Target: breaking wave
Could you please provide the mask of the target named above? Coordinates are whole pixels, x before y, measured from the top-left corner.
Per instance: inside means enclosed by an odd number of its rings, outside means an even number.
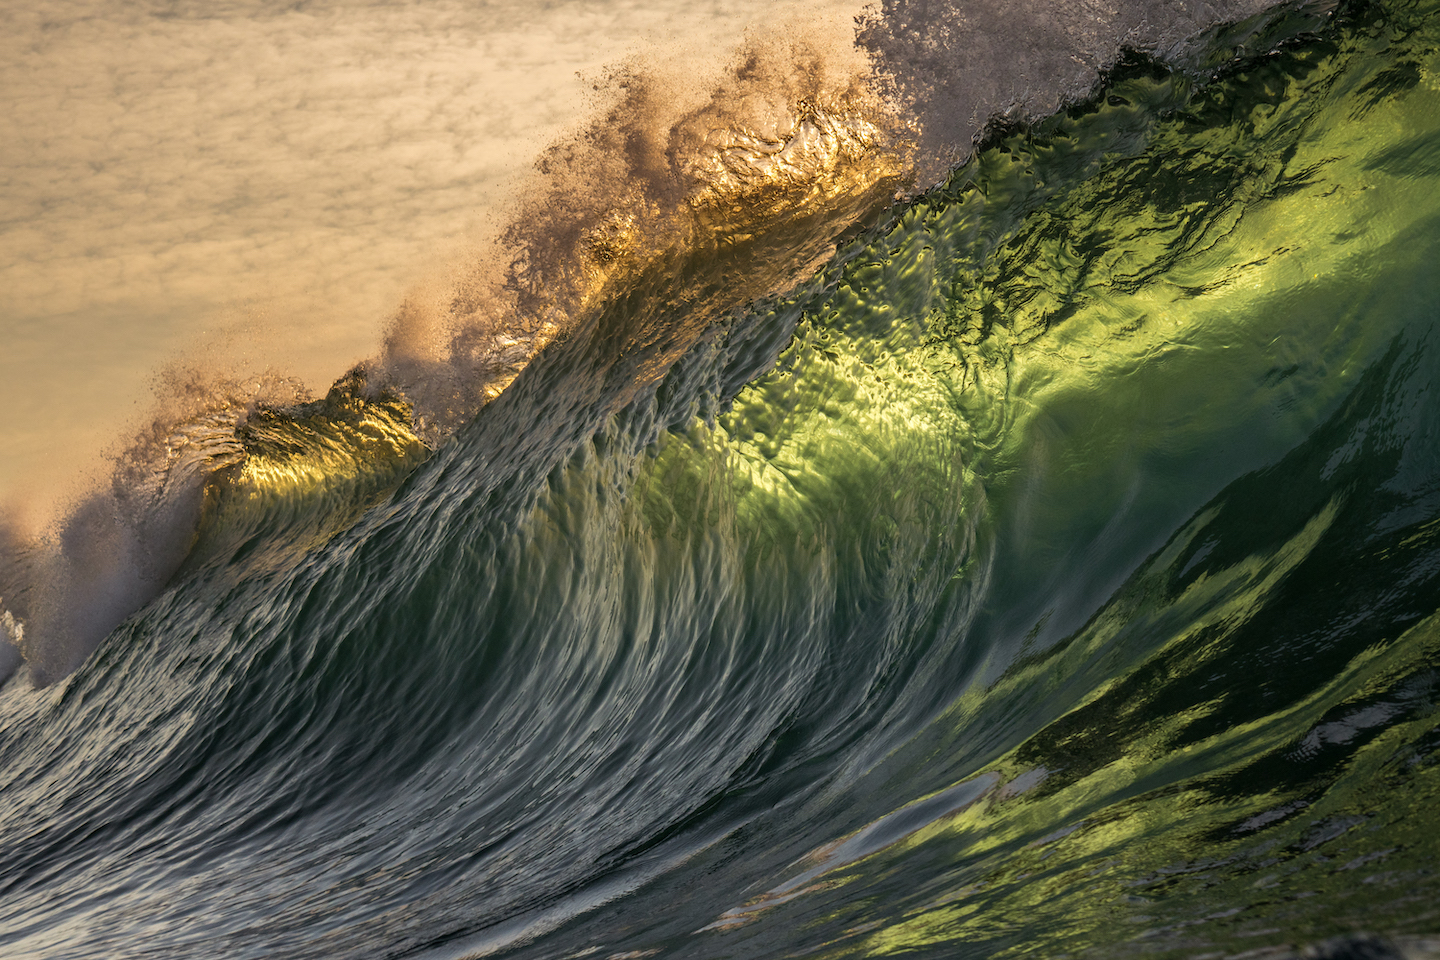
[[[716,83],[622,64],[593,123],[545,153],[509,227],[442,281],[416,287],[376,352],[317,399],[283,376],[173,375],[162,416],[130,443],[109,480],[44,533],[0,530],[0,794],[0,943],[12,956],[565,957],[876,956],[1438,956],[1434,874],[1440,572],[1435,243],[1440,239],[1440,19],[1429,0],[1260,7],[953,5],[883,2],[838,40],[820,30],[753,39]]]

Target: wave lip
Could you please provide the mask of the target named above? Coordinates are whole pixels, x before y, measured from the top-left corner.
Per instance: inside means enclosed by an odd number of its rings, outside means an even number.
[[[171,398],[187,413],[177,418],[158,418],[117,457],[107,484],[70,505],[60,520],[38,534],[25,535],[9,529],[0,545],[0,594],[9,598],[8,612],[17,626],[15,647],[21,652],[36,686],[45,686],[72,673],[116,626],[161,594],[194,546],[210,481],[243,461],[245,452],[236,437],[236,429],[265,397],[294,396],[298,385],[282,379],[232,385],[222,393],[211,387]]]
[[[1118,0],[1105,4],[1040,0],[880,0],[858,18],[858,43],[872,56],[884,91],[904,115],[913,119],[920,156],[917,178],[923,187],[936,182],[971,152],[972,146],[998,117],[1012,122],[1037,119],[1088,96],[1125,50],[1141,51],[1178,64],[1210,46],[1208,31],[1287,5],[1283,0],[1224,0],[1159,5],[1150,0]],[[1324,0],[1309,7],[1334,7],[1332,0]]]

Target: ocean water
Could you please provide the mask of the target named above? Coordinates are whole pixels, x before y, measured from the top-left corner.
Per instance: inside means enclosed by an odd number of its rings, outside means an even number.
[[[615,69],[611,105],[549,149],[492,252],[403,302],[377,351],[317,397],[283,377],[197,386],[126,445],[108,481],[41,536],[8,528],[1,557],[0,955],[23,957],[1427,957],[1440,956],[1440,433],[1440,269],[1440,12],[1434,0],[1378,0],[1247,9],[881,4],[841,37],[755,34],[729,73],[694,90],[649,65]]]

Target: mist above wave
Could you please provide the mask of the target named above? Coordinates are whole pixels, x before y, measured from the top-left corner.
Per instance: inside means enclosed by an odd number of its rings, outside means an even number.
[[[1243,19],[1276,5],[1272,0],[1118,0],[1063,2],[1044,0],[876,0],[858,20],[857,43],[871,55],[883,90],[902,112],[914,119],[919,148],[918,181],[928,186],[969,153],[973,141],[994,118],[1026,119],[1049,114],[1067,101],[1085,95],[1125,49],[1139,50],[1169,59],[1183,59],[1199,33],[1218,24]]]

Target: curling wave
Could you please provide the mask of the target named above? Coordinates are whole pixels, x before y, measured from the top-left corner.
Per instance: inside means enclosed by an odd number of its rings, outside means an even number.
[[[544,159],[560,178],[608,156],[627,193],[577,192],[569,221],[542,189],[508,240],[520,252],[406,306],[384,351],[317,400],[287,395],[282,380],[204,411],[170,446],[187,500],[172,578],[47,690],[10,682],[0,694],[0,945],[19,956],[559,957],[1436,956],[1434,799],[1440,787],[1440,531],[1435,244],[1440,236],[1440,23],[1434,0],[1347,4],[1290,4],[1110,61],[1101,86],[1052,112],[991,123],[971,156],[930,189],[893,199],[932,160],[929,128],[854,94],[829,98],[740,69],[729,90],[653,125],[654,86],[631,84],[623,110]],[[712,122],[767,89],[789,110],[771,125]],[[31,651],[42,621],[11,615],[0,622]],[[912,34],[899,5],[880,9],[894,38]],[[911,78],[892,73],[891,92],[921,102]]]

